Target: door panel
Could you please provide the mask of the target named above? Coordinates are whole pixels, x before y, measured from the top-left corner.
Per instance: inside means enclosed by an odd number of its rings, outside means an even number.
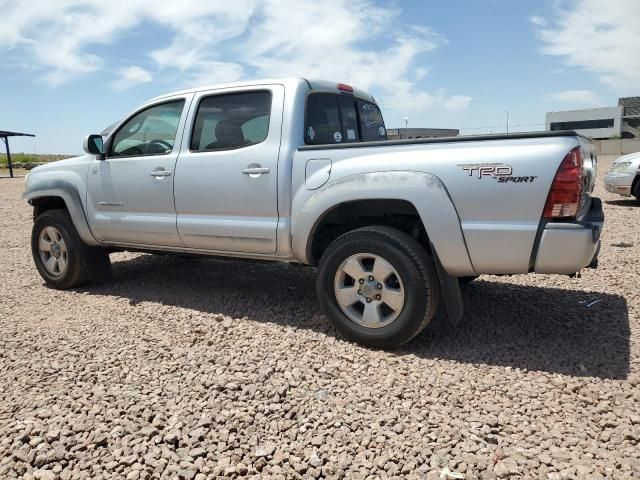
[[[106,147],[112,150],[104,161],[93,159],[88,174],[87,204],[89,221],[93,233],[99,241],[164,246],[182,246],[177,230],[173,188],[175,165],[179,150],[190,97],[181,97],[176,99],[164,100],[162,104],[146,107],[130,117],[109,139]],[[177,107],[182,103],[182,111]]]
[[[223,90],[204,92],[195,97],[187,125],[193,125],[193,135],[187,130],[176,168],[174,189],[178,229],[181,238],[186,247],[210,250],[266,254],[275,253],[278,217],[277,198],[277,174],[284,96],[284,86],[276,85],[242,89],[227,93]]]
[[[109,241],[155,245],[181,245],[176,227],[176,218],[173,200],[173,180],[171,176],[153,177],[149,174],[156,169],[163,169],[170,173],[174,170],[176,155],[169,156],[155,157],[106,159],[105,161],[93,160],[89,170],[88,191],[88,202],[91,227],[94,234],[100,241]]]

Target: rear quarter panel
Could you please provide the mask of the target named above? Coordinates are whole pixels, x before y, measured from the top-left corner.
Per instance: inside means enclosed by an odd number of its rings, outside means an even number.
[[[300,150],[295,153],[292,176],[293,190],[292,213],[292,230],[294,234],[294,252],[300,255],[301,249],[296,244],[298,214],[309,211],[308,202],[323,189],[329,189],[333,183],[350,176],[372,172],[418,172],[431,175],[440,182],[449,198],[461,232],[464,251],[457,249],[457,256],[468,256],[469,270],[464,272],[463,261],[441,255],[440,249],[452,251],[441,238],[437,244],[432,239],[443,235],[435,229],[446,229],[452,243],[456,242],[456,233],[450,229],[448,215],[439,200],[430,202],[430,194],[426,186],[423,195],[414,188],[408,193],[401,182],[387,182],[385,195],[389,198],[405,198],[408,194],[420,214],[430,237],[449,273],[460,275],[525,273],[529,271],[532,253],[544,205],[552,182],[561,161],[567,152],[579,144],[577,137],[543,137],[397,145],[331,149]],[[305,165],[309,159],[331,159],[330,179],[316,191],[305,188]],[[526,181],[515,181],[500,182],[498,178],[477,173],[478,166],[497,166],[510,167],[512,178],[527,177]],[[456,269],[447,268],[452,263],[456,265]]]

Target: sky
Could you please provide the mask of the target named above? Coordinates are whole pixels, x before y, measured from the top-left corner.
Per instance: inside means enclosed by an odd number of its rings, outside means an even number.
[[[462,134],[499,133],[509,131],[544,130],[545,112],[616,105],[618,97],[640,95],[640,0],[392,0],[178,0],[0,0],[0,129],[36,133],[36,139],[11,139],[13,152],[80,154],[85,134],[96,133],[128,114],[149,98],[178,89],[241,80],[292,76],[331,80],[351,84],[372,93],[381,105],[388,129],[403,126],[406,117],[409,127],[458,128]]]

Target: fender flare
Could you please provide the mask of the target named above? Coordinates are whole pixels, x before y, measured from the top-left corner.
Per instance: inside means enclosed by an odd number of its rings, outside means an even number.
[[[384,171],[357,174],[346,176],[325,185],[311,195],[301,208],[292,225],[292,247],[294,256],[308,264],[310,260],[310,253],[315,231],[326,214],[341,204],[361,200],[385,199],[404,200],[412,204],[417,210],[432,245],[446,272],[453,276],[475,275],[461,228],[459,217],[451,199],[442,181],[432,174],[418,171]]]
[[[94,237],[90,229],[83,206],[80,195],[76,186],[72,181],[63,179],[57,179],[43,178],[29,184],[22,197],[30,202],[29,203],[40,198],[47,197],[58,197],[62,199],[66,205],[73,223],[80,237],[86,245],[97,246],[100,244]]]

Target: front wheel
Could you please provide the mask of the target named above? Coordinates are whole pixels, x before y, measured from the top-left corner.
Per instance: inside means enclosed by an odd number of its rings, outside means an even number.
[[[50,286],[60,289],[72,288],[86,282],[87,278],[85,263],[82,250],[84,246],[66,210],[51,210],[43,213],[36,220],[33,227],[31,244],[33,258],[37,269],[41,276]]]
[[[317,280],[317,291],[320,303],[327,316],[333,320],[339,330],[349,338],[366,345],[387,348],[397,347],[409,341],[424,329],[436,311],[439,295],[439,286],[433,260],[416,240],[401,231],[386,226],[370,226],[349,232],[336,239],[328,248],[321,259]]]

